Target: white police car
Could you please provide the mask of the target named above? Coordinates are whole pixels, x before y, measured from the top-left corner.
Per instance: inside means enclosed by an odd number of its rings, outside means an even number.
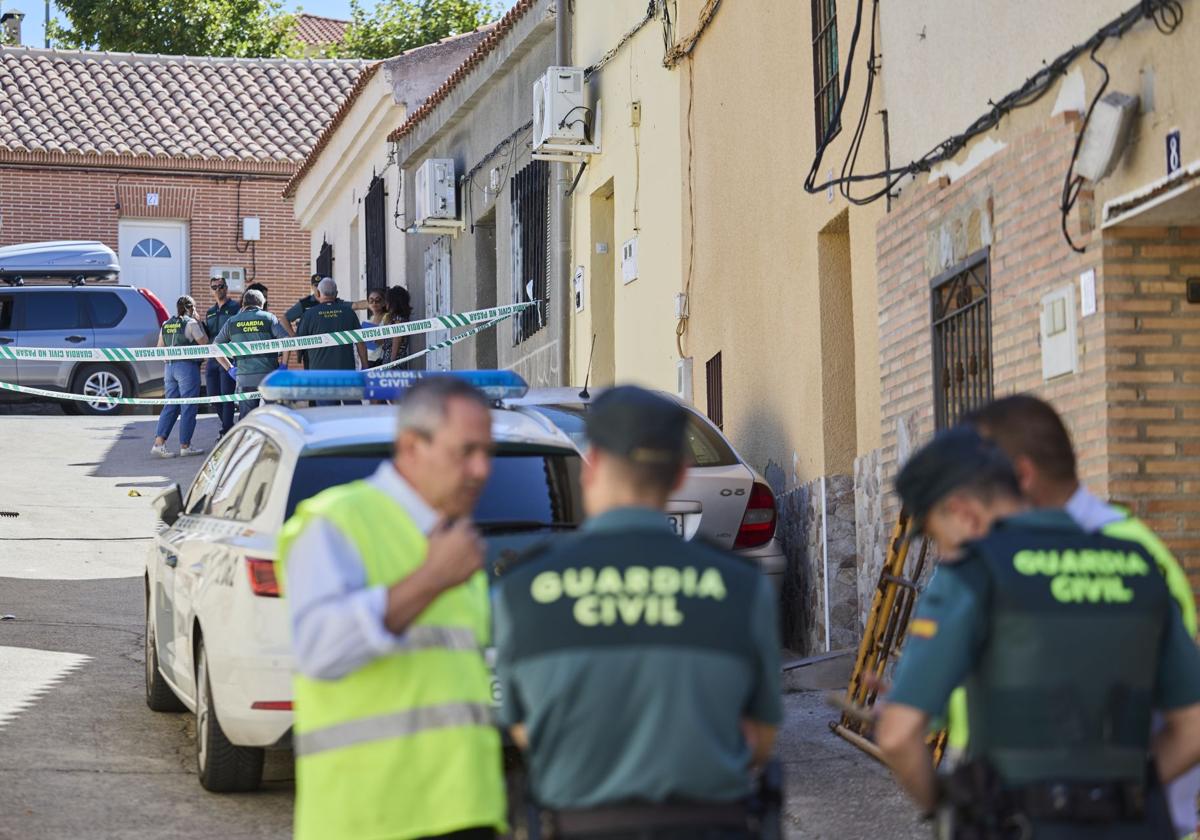
[[[156,501],[164,524],[146,561],[146,701],[152,710],[195,712],[198,773],[205,789],[220,792],[253,790],[260,784],[265,749],[290,747],[292,662],[287,612],[279,593],[274,564],[277,532],[301,501],[329,487],[368,476],[389,453],[395,430],[394,408],[384,404],[307,409],[271,403],[250,413],[211,453],[185,495],[176,485]],[[556,531],[575,528],[583,516],[579,485],[580,455],[571,440],[543,416],[529,409],[494,408],[492,414],[496,454],[492,476],[474,514],[487,543],[491,571],[502,558]],[[412,373],[284,372],[273,374],[263,385],[264,396],[277,401],[321,399],[381,399],[392,397],[416,376]],[[524,392],[525,384],[511,372],[482,371],[461,374],[496,400]]]

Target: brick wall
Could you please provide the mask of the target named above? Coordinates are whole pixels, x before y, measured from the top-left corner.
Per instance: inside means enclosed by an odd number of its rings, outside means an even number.
[[[1101,314],[1080,321],[1081,373],[1046,383],[1042,382],[1038,341],[1040,301],[1044,293],[1076,280],[1085,267],[1097,269],[1098,295],[1103,281],[1096,248],[1081,256],[1069,251],[1059,231],[1058,199],[1077,124],[1073,118],[1057,118],[1042,129],[1023,136],[954,184],[944,180],[908,188],[903,201],[879,226],[880,338],[883,433],[882,470],[886,483],[894,478],[897,462],[934,432],[931,314],[931,280],[982,248],[990,248],[993,377],[996,396],[1030,389],[1051,400],[1064,412],[1081,452],[1081,471],[1098,492],[1105,492],[1104,333]],[[896,513],[894,496],[885,507],[890,518]]]
[[[1118,228],[1105,237],[1107,320],[1110,347],[1108,392],[1111,443],[1110,490],[1114,499],[1130,505],[1168,544],[1192,577],[1193,588],[1200,590],[1200,305],[1186,303],[1185,278],[1200,275],[1200,227],[1178,228]]]
[[[212,265],[241,265],[269,288],[272,309],[280,310],[309,291],[309,237],[295,222],[290,201],[281,197],[285,180],[238,176],[154,175],[50,168],[24,169],[0,167],[0,245],[55,239],[98,239],[116,250],[118,245],[118,221],[122,218],[182,219],[189,222],[190,279],[197,302],[208,303],[207,273]],[[261,218],[262,239],[243,253],[239,252],[240,217],[255,216]],[[159,192],[159,206],[145,206],[146,192]]]
[[[1200,274],[1200,229],[1129,228],[1100,235],[1091,233],[1092,206],[1086,195],[1068,223],[1077,241],[1089,245],[1083,256],[1070,250],[1061,236],[1058,202],[1078,125],[1075,115],[1063,115],[1022,136],[960,180],[910,186],[895,210],[879,225],[878,238],[883,426],[882,474],[889,488],[899,461],[931,434],[934,426],[930,280],[980,248],[990,248],[992,353],[995,396],[1027,390],[1053,403],[1065,418],[1079,453],[1081,478],[1098,494],[1131,504],[1169,542],[1200,588],[1200,358],[1200,307],[1184,302],[1184,278]],[[1078,320],[1078,372],[1046,381],[1042,379],[1039,320],[1043,295],[1069,284],[1075,287],[1077,312],[1080,274],[1089,269],[1096,271],[1097,314]],[[894,494],[889,494],[883,516],[890,522],[898,511]]]

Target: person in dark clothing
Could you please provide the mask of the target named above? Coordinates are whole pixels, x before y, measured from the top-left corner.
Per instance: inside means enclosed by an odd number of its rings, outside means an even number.
[[[286,310],[281,321],[284,328],[290,336],[296,336],[298,326],[306,311],[318,304],[317,287],[322,278],[320,274],[314,273],[310,278],[311,293],[301,298]],[[298,357],[304,369],[310,369],[310,362],[306,351],[297,351]]]
[[[502,723],[527,753],[533,798],[543,810],[538,822],[552,826],[554,838],[745,840],[752,837],[748,801],[752,791],[752,769],[768,760],[783,711],[774,589],[753,564],[698,540],[686,543],[675,535],[663,512],[669,497],[684,479],[687,414],[680,404],[639,387],[613,388],[593,402],[586,421],[591,448],[581,477],[588,520],[577,534],[526,553],[501,574],[494,606]]]
[[[213,341],[221,331],[227,321],[238,314],[240,310],[239,304],[229,297],[227,281],[222,277],[217,276],[210,278],[210,289],[214,294],[215,303],[206,311],[204,325],[209,341]],[[236,382],[215,359],[207,359],[205,363],[205,388],[208,396],[232,395],[236,389]],[[212,408],[220,420],[219,437],[223,437],[233,427],[235,407],[232,402],[214,404]]]
[[[360,320],[349,303],[338,299],[337,284],[330,278],[324,278],[318,285],[319,303],[307,310],[301,320],[297,334],[303,337],[360,329]],[[366,369],[368,365],[365,343],[359,342],[352,345],[312,348],[307,350],[310,370],[354,370],[356,353],[361,368]],[[317,401],[315,405],[336,405],[339,401]]]
[[[385,300],[386,312],[382,325],[390,325],[404,323],[411,319],[412,311],[409,292],[405,287],[396,285],[387,289]],[[384,339],[380,341],[382,351],[379,364],[384,365],[403,358],[408,354],[408,336],[397,336],[390,339]]]
[[[924,812],[955,823],[947,835],[956,838],[1025,836],[1041,840],[1168,838],[1174,834],[1154,773],[1167,783],[1200,761],[1200,653],[1189,637],[1152,556],[1141,545],[1083,531],[1062,509],[1030,510],[1021,498],[1017,474],[1001,450],[969,427],[945,430],[910,458],[896,479],[897,492],[915,522],[914,531],[930,537],[943,560],[918,601],[893,686],[877,724],[876,741],[900,783]],[[942,712],[953,689],[965,683],[970,732],[965,762],[939,785],[925,738],[930,720]],[[1151,744],[1151,712],[1161,710],[1165,728]]]

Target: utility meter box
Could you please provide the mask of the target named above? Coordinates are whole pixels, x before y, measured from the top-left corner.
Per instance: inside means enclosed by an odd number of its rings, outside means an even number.
[[[415,178],[415,222],[419,226],[430,219],[447,220],[457,219],[455,162],[451,159],[436,159],[432,158],[424,161],[418,169]]]
[[[580,145],[587,142],[586,126],[589,120],[589,114],[584,101],[584,69],[575,67],[549,67],[544,75],[534,83],[533,147],[535,151],[548,144],[560,145]]]

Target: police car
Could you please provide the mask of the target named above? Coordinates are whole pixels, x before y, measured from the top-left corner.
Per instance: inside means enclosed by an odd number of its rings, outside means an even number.
[[[212,452],[185,494],[175,485],[155,501],[163,522],[147,560],[145,580],[146,616],[146,702],[154,711],[192,711],[196,717],[197,772],[204,788],[218,792],[253,790],[260,784],[265,750],[290,747],[292,676],[288,616],[274,568],[276,536],[299,502],[327,488],[368,476],[389,455],[395,432],[395,411],[388,404],[294,409],[286,401],[321,399],[384,399],[395,396],[419,374],[279,371],[262,383],[263,397],[275,401],[249,414]],[[579,481],[581,458],[573,442],[545,417],[529,409],[498,407],[491,411],[496,454],[490,479],[474,514],[487,543],[489,571],[493,574],[517,552],[557,531],[574,529],[583,518]],[[507,371],[481,371],[461,374],[495,400],[525,392],[524,382]]]

